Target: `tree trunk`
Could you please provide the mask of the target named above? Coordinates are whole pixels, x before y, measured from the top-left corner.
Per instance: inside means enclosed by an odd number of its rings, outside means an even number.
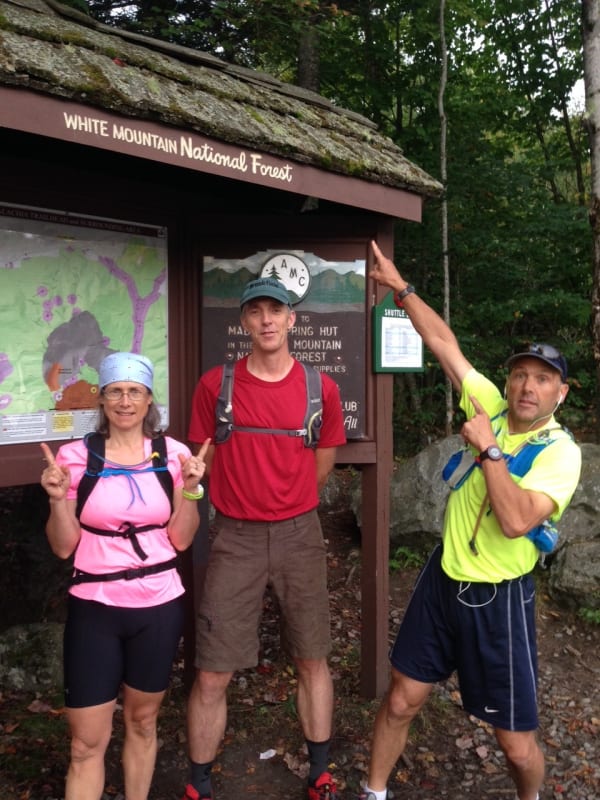
[[[447,183],[447,149],[446,145],[447,127],[447,119],[444,104],[444,97],[447,80],[448,57],[445,30],[445,0],[440,0],[440,35],[441,69],[440,82],[438,96],[438,110],[440,122],[440,171],[441,181],[445,190]],[[446,193],[444,193],[441,206],[442,246],[442,254],[444,285],[444,319],[450,326],[450,291],[449,268],[448,235],[448,206]],[[453,398],[452,385],[448,377],[446,380],[445,388],[446,408],[445,432],[448,437],[452,432],[453,408]]]
[[[299,38],[298,48],[297,85],[301,87],[318,93],[320,86],[320,68],[319,35],[315,24],[308,24],[303,30]]]
[[[560,49],[557,44],[552,22],[551,8],[549,0],[545,0],[545,6],[547,11],[549,23],[549,42],[559,84],[561,88],[558,100],[558,106],[562,116],[565,133],[571,156],[576,177],[578,198],[581,205],[585,204],[585,184],[581,154],[581,150],[575,142],[568,105],[568,93],[561,66]]]
[[[590,143],[591,167],[590,221],[593,241],[592,331],[593,352],[596,368],[596,440],[600,442],[600,0],[582,0],[582,19],[584,62],[584,74],[586,109],[585,119]]]

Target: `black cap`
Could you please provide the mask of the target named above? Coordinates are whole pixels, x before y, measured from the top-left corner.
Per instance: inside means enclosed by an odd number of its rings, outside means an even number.
[[[559,372],[562,382],[566,384],[567,378],[567,364],[566,360],[559,350],[552,345],[541,343],[532,343],[520,352],[510,356],[506,362],[507,369],[511,370],[518,359],[525,357],[536,358],[546,363]]]

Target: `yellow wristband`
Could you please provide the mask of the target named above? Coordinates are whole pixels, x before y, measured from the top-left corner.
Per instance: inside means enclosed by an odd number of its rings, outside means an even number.
[[[197,501],[203,499],[204,495],[204,489],[202,485],[198,483],[197,492],[190,492],[185,489],[182,490],[182,496],[186,499],[192,501]]]

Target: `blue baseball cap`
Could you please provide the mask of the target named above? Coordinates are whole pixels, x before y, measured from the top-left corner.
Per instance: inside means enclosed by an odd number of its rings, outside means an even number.
[[[244,288],[240,301],[240,307],[242,307],[248,302],[260,298],[271,298],[291,308],[290,298],[288,292],[283,283],[274,278],[266,277],[251,280]]]
[[[129,381],[139,383],[145,386],[153,392],[153,366],[151,361],[143,355],[127,352],[115,352],[105,357],[101,362],[98,369],[100,390],[111,383],[121,381]]]
[[[530,343],[524,350],[509,357],[506,363],[507,369],[511,370],[518,359],[526,357],[532,358],[536,358],[544,362],[559,372],[563,383],[567,383],[567,364],[566,360],[559,350],[552,345],[541,343]]]

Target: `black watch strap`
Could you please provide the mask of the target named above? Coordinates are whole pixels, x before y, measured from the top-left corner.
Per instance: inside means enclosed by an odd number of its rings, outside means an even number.
[[[489,459],[493,461],[498,461],[502,460],[503,456],[502,450],[496,445],[492,445],[487,448],[479,453],[478,459],[480,463],[485,460]]]
[[[404,298],[409,295],[416,292],[415,287],[409,283],[403,290],[399,292],[394,295],[394,302],[397,307],[402,308]]]

